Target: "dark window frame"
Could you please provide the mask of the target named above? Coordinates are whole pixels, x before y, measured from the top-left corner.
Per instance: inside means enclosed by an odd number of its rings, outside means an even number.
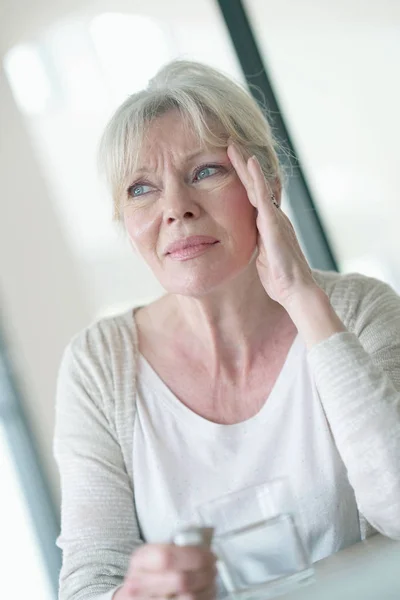
[[[279,144],[288,152],[281,152],[279,157],[282,164],[288,172],[288,179],[286,187],[287,196],[297,229],[300,235],[309,261],[315,269],[338,271],[337,262],[306,180],[304,173],[298,160],[296,150],[286,125],[276,97],[266,63],[266,57],[262,58],[253,32],[242,1],[238,0],[216,0],[225,22],[244,75],[250,90],[256,100],[262,108],[266,104],[275,137]]]

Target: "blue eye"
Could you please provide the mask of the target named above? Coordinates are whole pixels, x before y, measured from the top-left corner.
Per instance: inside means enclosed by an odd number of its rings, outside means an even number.
[[[220,167],[218,166],[208,166],[200,168],[196,173],[195,176],[195,180],[202,180],[207,178],[213,175],[219,171]]]
[[[133,184],[128,190],[128,194],[132,197],[138,197],[146,194],[150,192],[151,190],[151,186],[142,184]]]

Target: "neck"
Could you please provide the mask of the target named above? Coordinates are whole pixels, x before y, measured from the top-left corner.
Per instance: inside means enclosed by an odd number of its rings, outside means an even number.
[[[272,341],[281,334],[280,325],[284,323],[286,328],[293,326],[285,310],[268,296],[259,279],[254,261],[241,275],[205,296],[196,298],[178,295],[169,297],[176,310],[172,311],[179,322],[175,324],[183,334],[183,340],[190,340],[190,352],[206,361],[213,371],[224,370],[233,374],[238,371],[248,371],[264,349],[267,341]]]

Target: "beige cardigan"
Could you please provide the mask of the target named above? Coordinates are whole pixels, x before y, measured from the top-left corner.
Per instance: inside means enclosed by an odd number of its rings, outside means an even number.
[[[60,368],[57,393],[54,453],[60,471],[62,492],[61,531],[56,543],[63,551],[63,564],[60,576],[60,600],[110,599],[116,587],[122,583],[132,551],[141,543],[140,527],[135,512],[132,452],[136,386],[137,335],[133,314],[129,312],[99,321],[76,336],[66,349]],[[315,280],[328,293],[332,305],[348,330],[335,335],[313,347],[308,356],[322,403],[340,454],[347,468],[349,480],[354,489],[359,510],[362,536],[366,537],[377,530],[393,538],[400,538],[400,298],[389,286],[379,281],[356,274],[345,275],[314,271]]]

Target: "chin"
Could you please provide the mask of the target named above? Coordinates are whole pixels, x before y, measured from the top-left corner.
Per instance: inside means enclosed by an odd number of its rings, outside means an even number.
[[[252,265],[257,254],[257,246],[244,249],[235,256],[231,256],[228,260],[215,260],[203,262],[203,259],[179,263],[171,264],[160,269],[153,270],[153,273],[167,293],[181,295],[191,297],[203,297],[219,289],[233,280],[242,276]]]
[[[193,280],[187,281],[182,280],[174,282],[170,281],[167,285],[162,281],[161,284],[167,293],[191,297],[196,297],[198,298],[206,296],[218,288],[224,285],[224,281],[221,281],[221,278],[214,282],[209,280],[200,280],[196,278],[191,279]]]
[[[213,268],[211,264],[205,273],[202,268],[200,272],[182,273],[176,273],[167,280],[166,276],[159,280],[164,289],[169,293],[191,297],[204,297],[219,289],[241,275],[249,267],[248,263],[245,265],[236,265],[235,268],[220,268]]]

